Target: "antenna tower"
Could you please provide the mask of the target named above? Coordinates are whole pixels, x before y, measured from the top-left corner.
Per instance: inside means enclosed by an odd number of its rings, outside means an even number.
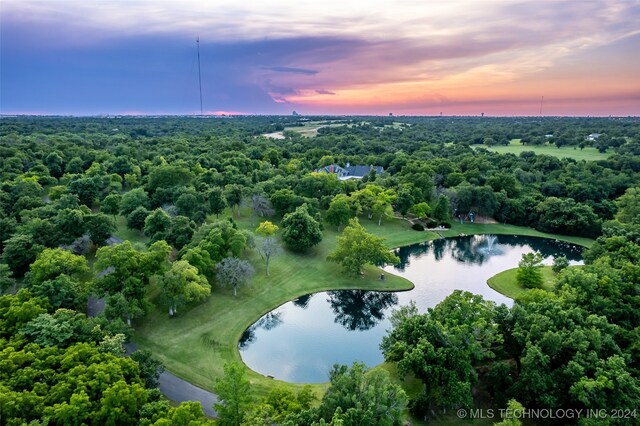
[[[201,114],[200,114],[202,117],[203,113],[202,92],[201,77],[200,56],[199,43],[199,35],[197,38],[197,51],[198,67],[199,87],[200,110]]]
[[[542,115],[542,111],[544,96],[541,97],[540,110],[539,114],[540,116]]]

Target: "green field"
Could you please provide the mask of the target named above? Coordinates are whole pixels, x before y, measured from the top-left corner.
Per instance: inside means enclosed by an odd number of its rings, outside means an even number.
[[[240,289],[237,297],[233,297],[230,289],[214,288],[210,299],[205,303],[188,308],[175,318],[169,318],[164,309],[153,308],[144,321],[136,325],[134,340],[141,348],[151,350],[171,372],[184,379],[206,389],[212,389],[215,378],[221,376],[224,363],[232,360],[241,361],[237,343],[243,331],[262,315],[282,304],[308,293],[336,289],[407,290],[412,288],[413,284],[404,279],[387,274],[386,281],[379,281],[380,270],[374,267],[367,267],[365,278],[353,278],[343,275],[337,265],[326,261],[326,257],[335,245],[337,233],[333,227],[326,227],[322,242],[308,253],[303,255],[285,251],[273,259],[270,266],[270,277],[265,277],[263,261],[253,251],[246,254],[258,271],[251,284]],[[385,238],[388,247],[395,247],[438,238],[438,234],[429,231],[421,232],[411,230],[408,221],[388,217],[379,227],[376,221],[362,220],[363,225],[371,232]],[[591,240],[575,237],[565,237],[541,233],[532,229],[500,224],[456,224],[451,230],[439,232],[443,236],[448,236],[496,233],[542,236],[560,239],[588,246]],[[251,381],[258,396],[264,395],[276,383],[284,383],[266,377],[247,369]],[[237,220],[240,228],[254,230],[246,213],[244,217]],[[314,385],[314,389],[320,393],[326,388],[327,384]],[[154,302],[157,297],[157,290],[152,287],[150,296]],[[301,385],[285,384],[295,389]],[[125,236],[121,228],[118,234]],[[141,234],[136,234],[138,242]]]
[[[542,145],[538,146],[530,145],[522,145],[519,139],[513,139],[509,145],[505,146],[495,146],[477,145],[490,151],[505,154],[509,153],[517,155],[525,151],[532,151],[538,154],[543,154],[560,158],[571,158],[577,160],[594,161],[603,160],[610,156],[611,152],[600,153],[595,147],[586,147],[582,150],[578,147],[567,146],[559,148],[553,145]]]
[[[513,299],[525,292],[529,290],[517,283],[516,276],[517,268],[513,268],[499,273],[490,278],[487,283],[490,287],[502,294]],[[551,266],[543,266],[542,270],[544,282],[542,288],[548,291],[554,290],[556,274],[552,270]]]

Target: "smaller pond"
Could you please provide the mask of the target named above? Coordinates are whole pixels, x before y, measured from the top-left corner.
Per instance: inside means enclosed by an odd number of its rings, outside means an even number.
[[[334,363],[349,364],[355,361],[362,361],[368,366],[374,366],[384,361],[379,345],[390,326],[387,318],[392,310],[413,300],[421,313],[436,305],[456,289],[463,290],[482,295],[485,299],[511,306],[512,300],[491,289],[486,283],[487,279],[499,272],[516,267],[523,253],[538,251],[545,257],[545,263],[550,264],[554,257],[565,256],[574,264],[581,263],[582,247],[554,240],[530,237],[485,235],[442,239],[405,247],[395,250],[401,262],[384,270],[408,279],[414,283],[415,289],[404,292],[380,292],[349,290],[315,293],[284,304],[262,317],[246,330],[238,344],[244,362],[255,371],[286,381],[301,383],[319,383],[328,381],[328,373]]]

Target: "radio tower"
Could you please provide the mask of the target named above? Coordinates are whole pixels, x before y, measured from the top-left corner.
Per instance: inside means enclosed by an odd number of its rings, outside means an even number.
[[[544,96],[541,97],[540,110],[539,115],[542,116],[542,111]]]
[[[200,110],[201,114],[199,115],[203,116],[203,109],[202,96],[201,75],[200,59],[199,40],[199,35],[197,38],[197,51],[198,67],[199,87]]]

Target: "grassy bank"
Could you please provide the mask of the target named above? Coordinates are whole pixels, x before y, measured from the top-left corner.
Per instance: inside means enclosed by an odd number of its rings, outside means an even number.
[[[161,360],[168,370],[180,377],[203,388],[211,390],[215,379],[221,376],[224,363],[232,360],[241,361],[237,343],[244,330],[261,316],[282,304],[308,293],[341,289],[359,289],[396,291],[412,289],[413,284],[402,278],[388,274],[385,281],[379,281],[379,269],[367,266],[364,278],[352,278],[343,274],[337,264],[326,262],[326,256],[334,247],[338,234],[334,227],[326,227],[323,241],[308,253],[300,254],[285,251],[273,259],[270,265],[270,276],[266,278],[263,260],[255,253],[246,254],[258,271],[250,286],[239,289],[237,297],[233,297],[230,289],[214,288],[210,299],[205,303],[187,308],[176,317],[170,319],[165,311],[154,307],[144,321],[136,325],[134,340],[140,348],[151,350],[157,358]],[[407,221],[389,218],[382,222],[382,226],[378,226],[376,221],[362,220],[362,224],[371,232],[384,238],[389,248],[435,239],[441,236],[447,237],[465,234],[504,234],[529,235],[560,239],[583,245],[589,245],[591,240],[540,233],[531,229],[499,224],[476,224],[454,225],[451,230],[439,232],[418,232],[411,229]],[[257,397],[262,396],[277,383],[297,389],[300,385],[290,384],[267,378],[246,368]],[[243,218],[237,220],[240,228],[255,230],[245,211]],[[326,389],[327,383],[312,386],[319,396]],[[157,295],[157,290],[151,289],[152,301]]]
[[[519,268],[513,268],[499,273],[490,278],[487,283],[490,287],[502,294],[513,299],[525,292],[529,290],[528,289],[519,284],[516,279],[516,273]],[[556,275],[552,270],[551,266],[542,266],[542,272],[544,281],[542,288],[548,291],[552,291],[554,287]]]

